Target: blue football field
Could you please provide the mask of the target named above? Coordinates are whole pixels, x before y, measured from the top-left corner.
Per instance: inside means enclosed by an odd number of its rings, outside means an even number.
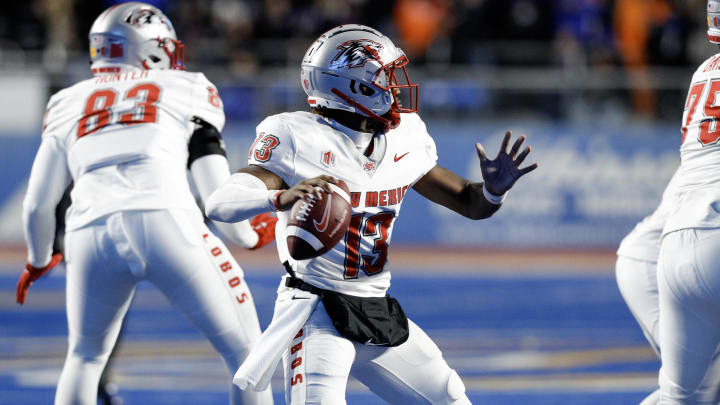
[[[659,364],[622,300],[615,284],[610,255],[603,260],[575,258],[555,267],[552,262],[528,264],[538,269],[518,271],[494,264],[456,266],[418,271],[412,263],[403,268],[400,260],[393,271],[391,294],[399,299],[407,314],[436,341],[448,362],[463,377],[472,404],[604,404],[636,404],[655,388]],[[123,336],[111,371],[126,405],[195,404],[227,404],[226,373],[221,361],[201,335],[151,285],[141,284],[127,319]],[[0,262],[0,405],[33,404],[51,404],[66,349],[66,322],[64,308],[64,273],[61,268],[32,285],[26,306],[20,307],[14,303],[16,281],[20,264]],[[277,283],[283,271],[271,264],[246,266],[246,279],[253,293],[263,328],[270,322]],[[385,404],[356,381],[349,381],[348,404]],[[277,404],[282,404],[282,376],[277,372],[272,383]],[[579,260],[576,272],[571,260]]]

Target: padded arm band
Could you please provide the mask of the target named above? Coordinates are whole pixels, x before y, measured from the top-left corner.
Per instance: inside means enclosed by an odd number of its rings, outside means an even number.
[[[211,194],[205,204],[206,215],[213,220],[224,222],[235,222],[243,220],[264,212],[275,211],[272,199],[279,190],[268,190],[263,181],[253,175],[245,173],[237,173]]]
[[[224,147],[224,143],[220,134],[215,127],[203,120],[197,117],[193,117],[192,121],[197,125],[196,129],[192,135],[188,145],[189,153],[187,167],[190,168],[193,162],[197,159],[207,155],[216,154],[226,157],[226,152]]]

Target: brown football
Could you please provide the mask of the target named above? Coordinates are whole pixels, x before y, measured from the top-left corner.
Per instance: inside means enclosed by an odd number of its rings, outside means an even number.
[[[296,260],[305,260],[324,254],[335,246],[345,235],[350,223],[352,210],[350,202],[350,195],[349,190],[345,182],[339,180],[337,185],[331,184],[332,193],[323,192],[321,199],[314,201],[298,200],[293,205],[287,225],[287,244],[290,256]]]

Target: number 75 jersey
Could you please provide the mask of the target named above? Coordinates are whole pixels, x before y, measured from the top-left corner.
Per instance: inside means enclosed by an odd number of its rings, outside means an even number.
[[[717,208],[720,202],[720,54],[716,54],[702,63],[693,75],[684,108],[682,126],[681,165],[673,182],[674,192],[677,197],[663,230],[663,234],[686,228],[709,228],[720,227],[720,213]]]
[[[400,126],[386,133],[375,136],[372,160],[364,156],[347,134],[327,123],[323,117],[307,112],[292,112],[268,117],[257,128],[257,138],[250,150],[249,163],[263,167],[279,176],[291,187],[303,180],[325,174],[333,176],[346,182],[350,191],[352,214],[350,226],[343,240],[327,253],[308,260],[294,261],[287,252],[286,229],[289,211],[278,212],[279,221],[276,226],[276,240],[280,260],[290,262],[300,278],[319,287],[357,296],[384,296],[390,284],[390,273],[388,269],[388,251],[395,222],[408,189],[436,165],[437,156],[434,142],[417,114],[402,114]]]

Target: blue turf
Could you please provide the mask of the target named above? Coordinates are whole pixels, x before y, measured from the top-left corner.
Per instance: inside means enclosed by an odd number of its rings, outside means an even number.
[[[641,347],[646,345],[642,334],[622,301],[612,276],[576,277],[451,277],[411,276],[409,272],[394,275],[390,294],[399,299],[408,315],[441,345],[449,361],[468,355],[482,356],[528,349],[544,352],[622,347]],[[0,309],[1,338],[14,338],[0,349],[0,360],[15,358],[24,338],[41,337],[65,338],[66,334],[64,308],[32,309],[6,305]],[[577,392],[569,389],[561,392],[550,390],[482,392],[470,390],[471,401],[480,404],[630,404],[639,402],[647,393],[644,389]],[[184,317],[167,304],[154,307],[130,310],[123,339],[135,341],[201,340],[201,336]],[[659,365],[652,358],[633,362],[614,361],[549,369],[497,370],[470,367],[458,370],[462,377],[543,376],[568,373],[607,374],[632,372],[655,373]],[[176,404],[181,403],[226,404],[226,394],[217,390],[172,392],[133,390],[120,388],[128,404]],[[53,387],[20,387],[13,373],[2,372],[0,376],[0,405],[52,403]],[[274,270],[265,273],[248,273],[246,279],[253,292],[262,326],[266,326],[271,318],[275,289],[279,279],[278,272]],[[51,277],[35,282],[28,300],[46,293],[61,293],[64,289],[64,277]],[[367,392],[353,392],[348,395],[348,404],[383,404],[381,400]],[[0,293],[14,293],[16,278],[10,275],[0,275]],[[160,296],[151,286],[140,285],[138,299]],[[283,403],[278,396],[275,403]]]

